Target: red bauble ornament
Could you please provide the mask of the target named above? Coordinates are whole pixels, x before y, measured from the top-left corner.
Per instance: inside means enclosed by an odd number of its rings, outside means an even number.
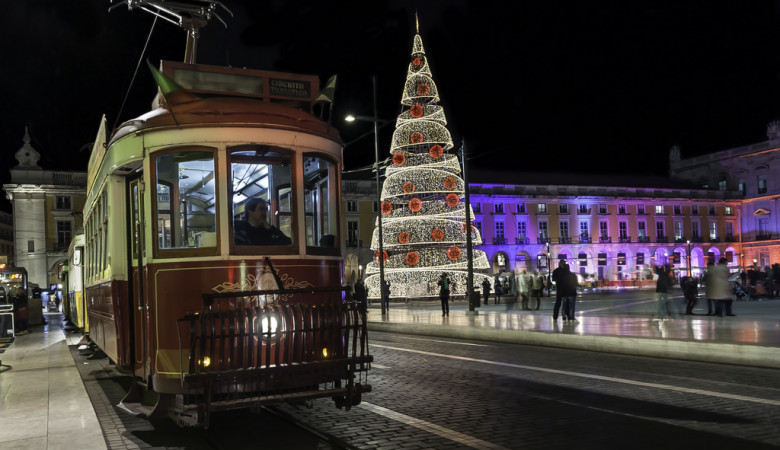
[[[434,159],[436,159],[440,158],[443,154],[443,149],[440,145],[436,144],[431,147],[429,151],[430,156]]]
[[[458,206],[460,200],[458,195],[453,193],[446,195],[445,200],[446,204],[450,207],[454,207]]]
[[[393,156],[392,160],[394,165],[399,167],[405,164],[406,160],[406,156],[402,153],[400,152],[396,152]]]
[[[405,261],[409,266],[413,266],[417,264],[419,261],[419,255],[415,252],[408,252],[405,256]]]
[[[407,232],[401,232],[398,237],[398,240],[400,244],[408,244],[410,240],[410,234]]]
[[[421,209],[422,205],[422,201],[418,198],[414,198],[410,200],[408,205],[411,211],[415,212],[419,212]]]
[[[444,188],[448,190],[454,190],[457,185],[457,181],[454,177],[450,176],[447,176],[443,181]]]
[[[423,142],[424,138],[422,133],[418,132],[413,132],[410,136],[410,142],[414,144],[418,144],[422,142]]]
[[[388,255],[387,251],[383,250],[382,251],[382,262],[386,262],[388,259]],[[380,253],[378,250],[375,254],[375,261],[379,262],[380,254]]]
[[[416,104],[411,106],[410,111],[410,115],[414,118],[421,118],[424,113],[424,108],[420,105]]]
[[[411,182],[405,182],[402,187],[402,189],[405,194],[409,194],[414,192],[415,190],[415,185]]]
[[[444,232],[440,229],[437,228],[432,231],[432,237],[436,242],[441,241],[444,237],[445,236]]]
[[[430,86],[426,83],[420,83],[416,86],[417,94],[417,95],[421,96],[425,96],[429,95],[430,91]]]
[[[454,261],[461,257],[461,251],[458,247],[454,246],[451,247],[449,247],[447,251],[447,255],[449,259]]]
[[[421,58],[417,57],[415,58],[414,58],[412,62],[413,66],[417,67],[421,66],[422,62]]]
[[[393,206],[390,202],[384,201],[381,206],[381,212],[384,214],[388,214],[392,212],[393,210]]]

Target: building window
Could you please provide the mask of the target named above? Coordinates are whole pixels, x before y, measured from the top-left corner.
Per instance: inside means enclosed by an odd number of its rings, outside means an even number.
[[[474,224],[477,230],[482,234],[482,222],[478,221],[475,221]]]
[[[495,239],[498,244],[504,243],[505,239],[505,226],[504,222],[497,221],[496,223],[495,221]]]
[[[683,222],[679,221],[675,221],[674,224],[674,237],[676,241],[681,241],[683,238]]]
[[[638,236],[641,240],[647,237],[646,222],[642,221],[637,222],[638,230]]]
[[[57,250],[60,251],[67,249],[70,243],[72,235],[72,225],[70,221],[56,221],[57,233]]]
[[[767,179],[766,175],[759,175],[758,178],[758,191],[757,189],[758,194],[763,194],[767,192]]]
[[[495,203],[494,206],[494,213],[499,214],[504,214],[504,212],[503,203]]]
[[[477,202],[473,202],[471,203],[473,211],[473,212],[477,214],[481,214],[482,212],[481,207],[481,203]]]
[[[599,204],[599,214],[607,214],[608,212],[607,205],[605,204]]]
[[[761,267],[765,267],[770,266],[770,256],[769,252],[760,252],[759,255],[759,263]]]
[[[711,240],[717,240],[718,238],[717,226],[717,222],[709,222],[709,236]]]
[[[597,256],[598,260],[598,265],[601,266],[606,266],[607,264],[607,254],[602,252],[597,254],[599,255]]]
[[[743,197],[746,193],[746,183],[744,179],[739,179],[738,184],[738,190],[742,193]]]
[[[599,224],[599,228],[600,236],[601,238],[605,238],[609,236],[608,223],[607,221],[600,221]]]
[[[696,215],[700,214],[699,213],[699,209],[698,205],[692,205],[691,208],[691,214]]]
[[[26,250],[30,253],[33,253],[35,250],[34,240],[28,240],[27,245],[28,243],[28,250]]]
[[[716,215],[716,210],[715,206],[709,206],[708,209],[708,214],[711,215]]]
[[[664,223],[663,221],[659,221],[657,222],[656,223],[656,237],[660,239],[664,238],[665,237],[664,228]]]
[[[569,237],[569,225],[568,221],[561,221],[559,225],[560,225],[560,238],[563,239],[568,239]]]
[[[627,224],[628,223],[624,221],[620,221],[619,224],[619,238],[624,239],[628,237]]]
[[[642,215],[646,214],[646,208],[644,204],[640,204],[642,205],[637,205],[637,214],[642,214]]]
[[[358,241],[358,221],[347,221],[347,237],[349,246],[356,246]]]
[[[582,221],[579,223],[580,235],[581,237],[585,238],[589,237],[589,223],[586,221]]]
[[[539,235],[540,239],[547,239],[549,238],[548,227],[548,222],[543,220],[544,221],[539,221]]]
[[[517,234],[518,240],[522,240],[521,244],[522,242],[523,244],[527,235],[527,226],[525,221],[518,221],[517,224]]]
[[[700,223],[701,222],[695,221],[691,223],[692,231],[692,236],[693,240],[700,239],[701,234],[701,230]]]
[[[763,239],[769,235],[769,218],[767,217],[759,217],[758,220],[758,233],[759,239]]]
[[[568,214],[569,212],[568,208],[568,204],[560,204],[558,205],[559,209],[559,214]]]
[[[622,266],[626,265],[626,254],[624,253],[618,253],[617,258],[617,265]]]
[[[624,204],[619,204],[618,207],[618,213],[621,214],[626,214],[626,205]]]
[[[547,212],[547,204],[545,203],[539,203],[538,206],[537,210],[538,214],[546,214]]]
[[[733,211],[733,207],[731,206],[725,206],[724,209],[724,214],[728,216],[732,216],[734,214]]]
[[[358,202],[354,200],[348,200],[347,203],[347,212],[358,212]]]
[[[655,214],[659,215],[663,215],[664,213],[664,206],[662,205],[656,205],[655,208]]]
[[[579,205],[578,206],[578,213],[581,214],[588,214],[588,206],[585,204],[581,204]]]
[[[55,208],[59,210],[69,210],[72,208],[71,203],[71,197],[67,196],[56,196],[56,204]]]
[[[727,181],[724,179],[718,181],[718,189],[722,191],[728,190],[727,189]]]
[[[516,208],[517,213],[524,214],[526,213],[526,207],[524,203],[519,203],[521,204],[517,204],[517,210]]]
[[[726,222],[726,233],[728,240],[732,242],[735,241],[734,224],[733,222]]]
[[[682,209],[681,205],[674,205],[674,214],[677,215],[681,215],[682,213]]]

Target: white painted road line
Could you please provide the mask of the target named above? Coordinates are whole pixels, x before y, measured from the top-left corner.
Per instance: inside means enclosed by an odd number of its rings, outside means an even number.
[[[504,447],[438,425],[424,420],[415,418],[374,404],[363,401],[358,406],[358,408],[366,409],[370,411],[383,416],[434,434],[466,446],[479,449],[509,450]]]
[[[620,378],[574,372],[533,366],[523,365],[458,356],[441,354],[430,352],[374,344],[371,346],[375,347],[420,354],[436,357],[494,365],[548,373],[552,373],[576,377],[592,379],[667,390],[715,397],[770,405],[775,406],[780,406],[780,401],[732,394],[709,391],[655,383],[651,383]]]

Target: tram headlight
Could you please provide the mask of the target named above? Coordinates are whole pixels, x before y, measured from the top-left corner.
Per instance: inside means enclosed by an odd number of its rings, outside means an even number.
[[[211,363],[210,357],[206,356],[203,359],[202,363],[203,367],[209,367]]]
[[[327,358],[328,356],[328,351],[327,347],[324,347],[322,350],[322,354],[324,358]]]
[[[271,316],[272,317],[266,317],[262,319],[262,333],[265,334],[272,333],[270,334],[276,333],[278,325],[277,326],[277,321],[275,317]]]

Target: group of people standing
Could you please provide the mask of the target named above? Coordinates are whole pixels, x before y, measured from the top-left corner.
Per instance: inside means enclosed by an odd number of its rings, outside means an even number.
[[[734,288],[733,283],[737,275],[732,276],[728,268],[726,258],[720,258],[717,265],[710,263],[702,279],[704,286],[708,309],[707,315],[724,316],[737,316],[732,311]],[[672,268],[668,265],[655,267],[655,272],[658,276],[656,286],[657,321],[661,321],[675,316],[675,309],[669,296],[673,283],[673,275]],[[693,310],[698,300],[698,280],[694,277],[686,276],[681,279],[680,285],[685,299],[685,315],[694,315]]]

